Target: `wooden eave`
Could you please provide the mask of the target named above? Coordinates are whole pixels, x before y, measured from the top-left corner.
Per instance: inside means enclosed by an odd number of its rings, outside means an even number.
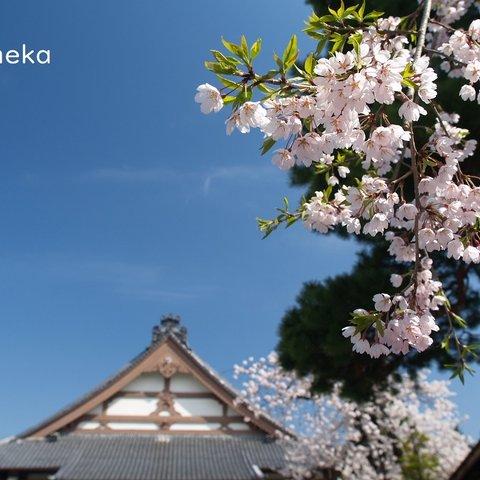
[[[471,474],[478,473],[480,472],[480,442],[478,442],[472,449],[454,473],[451,475],[450,480],[462,480],[471,477],[467,477]]]

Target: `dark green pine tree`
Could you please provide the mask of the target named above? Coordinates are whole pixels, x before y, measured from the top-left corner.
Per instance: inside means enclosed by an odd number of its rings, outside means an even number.
[[[277,347],[282,365],[303,375],[314,374],[314,388],[318,391],[329,391],[334,383],[343,381],[345,395],[358,399],[367,398],[373,386],[383,382],[389,374],[406,370],[413,374],[420,368],[427,366],[435,366],[441,369],[459,362],[459,353],[451,341],[450,347],[442,348],[441,342],[449,327],[448,319],[441,315],[437,320],[441,329],[435,336],[434,346],[423,353],[411,352],[406,356],[392,356],[375,359],[353,353],[350,342],[342,337],[341,329],[349,324],[350,313],[356,308],[373,308],[372,296],[379,292],[393,293],[389,280],[390,274],[399,270],[387,252],[386,243],[381,239],[369,237],[359,237],[362,248],[356,263],[351,271],[322,281],[312,281],[305,283],[293,308],[287,311],[282,320],[279,331],[280,339]],[[437,272],[455,309],[468,323],[468,329],[458,329],[458,335],[465,345],[476,341],[475,330],[480,322],[480,300],[476,287],[480,273],[479,266],[469,266],[448,259],[443,255],[439,255]],[[473,138],[480,138],[480,108],[470,102],[462,102],[458,96],[459,82],[442,76],[439,80],[439,101],[446,111],[457,111],[462,117],[462,126],[469,129]],[[384,11],[388,15],[400,16],[409,14],[419,6],[417,0],[368,0],[367,9]],[[311,169],[295,168],[291,176],[291,184],[307,189],[307,196],[324,186],[323,176],[314,175]],[[338,1],[309,0],[318,15],[326,14],[328,6],[338,7]],[[463,165],[464,169],[471,172],[479,171],[478,163],[480,159],[478,154]],[[348,0],[344,2],[348,6],[359,2]],[[470,23],[468,18],[463,20],[464,25]],[[475,360],[468,354],[468,361]],[[332,234],[342,235],[341,231]]]

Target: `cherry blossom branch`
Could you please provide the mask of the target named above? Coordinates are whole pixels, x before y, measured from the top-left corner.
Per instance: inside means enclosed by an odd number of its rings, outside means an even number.
[[[414,64],[420,58],[425,42],[425,37],[428,24],[430,17],[432,5],[432,0],[425,0],[423,10],[421,22],[419,30],[417,44],[414,57]]]
[[[409,124],[411,137],[410,141],[411,165],[411,169],[413,176],[413,180],[415,204],[417,211],[414,220],[414,227],[413,231],[415,246],[414,284],[413,301],[415,306],[417,301],[418,275],[421,259],[419,243],[419,219],[421,214],[422,208],[420,201],[419,184],[419,175],[417,158],[418,156],[412,124]],[[431,0],[425,0],[423,6],[423,10],[421,22],[419,30],[417,43],[413,60],[414,65],[418,61],[421,56],[425,41],[425,37],[432,6]],[[408,95],[412,102],[415,95],[415,89],[410,87]]]
[[[206,64],[230,93],[223,94],[210,84],[199,85],[196,99],[204,113],[217,112],[226,105],[232,105],[232,112],[226,122],[228,135],[237,130],[243,134],[258,128],[263,134],[262,155],[276,145],[272,162],[284,171],[297,165],[310,170],[317,178],[318,191],[291,212],[286,198],[275,219],[258,221],[261,231],[267,236],[280,225],[290,226],[301,220],[307,228],[323,233],[343,227],[349,234],[383,236],[389,244],[388,252],[397,262],[412,265],[407,273],[393,273],[390,280],[396,294],[378,293],[373,297],[374,309],[357,309],[352,314],[351,324],[342,333],[352,341],[354,351],[372,356],[406,353],[412,348],[422,352],[433,343],[433,332],[438,330],[434,315],[448,300],[444,297],[441,283],[433,277],[432,252],[444,252],[447,257],[466,263],[480,263],[479,231],[480,191],[470,176],[462,175],[461,162],[474,153],[476,142],[466,138],[468,132],[457,125],[458,116],[448,114],[433,102],[437,94],[437,74],[427,54],[445,56],[450,61],[441,65],[447,72],[452,62],[459,67],[452,74],[463,76],[469,83],[462,86],[459,95],[465,101],[477,100],[475,85],[480,79],[480,19],[473,22],[467,31],[432,31],[432,40],[426,36],[432,9],[432,0],[424,0],[413,13],[402,19],[392,17],[382,18],[378,12],[365,12],[365,6],[340,7],[324,17],[311,16],[305,32],[318,41],[317,49],[306,56],[302,66],[295,65],[298,54],[296,35],[292,36],[281,56],[274,55],[275,68],[262,75],[254,70],[253,61],[260,51],[260,39],[249,46],[245,37],[237,44],[223,40],[227,54],[212,50],[215,61]],[[421,13],[416,44],[405,35]],[[327,58],[317,58],[327,43],[330,54]],[[435,49],[431,48],[437,37],[445,42]],[[263,100],[253,100],[257,92]],[[427,109],[436,114],[427,117]]]

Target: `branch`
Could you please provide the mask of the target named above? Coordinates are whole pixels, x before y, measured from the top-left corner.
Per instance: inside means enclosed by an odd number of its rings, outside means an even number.
[[[419,232],[419,219],[421,212],[421,206],[419,192],[419,175],[417,159],[418,153],[416,148],[413,129],[410,124],[411,139],[410,143],[411,157],[411,169],[413,176],[415,203],[417,210],[414,221],[415,260],[414,275],[414,284],[413,301],[416,306],[417,297],[418,275],[420,265]],[[425,37],[431,12],[432,0],[425,0],[416,48],[413,61],[414,66],[421,56],[425,41]],[[408,96],[413,100],[415,95],[415,90],[410,87]]]
[[[420,58],[425,42],[425,37],[428,24],[430,17],[431,10],[432,4],[432,0],[426,0],[425,3],[421,21],[418,39],[415,53],[414,58],[414,63]]]

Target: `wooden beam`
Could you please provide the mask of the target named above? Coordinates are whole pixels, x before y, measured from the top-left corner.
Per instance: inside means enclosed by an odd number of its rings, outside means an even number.
[[[224,416],[193,416],[189,417],[183,416],[165,416],[163,417],[158,415],[152,416],[142,415],[144,416],[134,415],[85,415],[82,420],[102,423],[150,423],[161,424],[184,423],[196,423],[200,424],[211,423],[219,423],[223,424],[244,422],[243,417],[239,416],[226,417]]]
[[[88,430],[88,435],[94,434],[97,435],[104,435],[108,431],[108,435],[121,434],[156,435],[163,434],[171,436],[178,435],[180,436],[185,435],[226,435],[226,434],[234,436],[249,435],[247,436],[257,435],[262,436],[258,429],[256,429],[241,431],[228,430],[223,428],[216,430],[180,430],[178,431],[166,429],[152,430],[144,430],[128,429],[124,430],[116,429],[110,429],[106,430],[102,429],[98,429]],[[86,433],[86,430],[77,430],[70,435],[82,435]]]
[[[168,392],[164,392],[166,391],[156,392],[139,391],[137,392],[121,391],[114,395],[111,399],[126,398],[158,398]],[[215,394],[208,392],[171,392],[170,390],[169,394],[174,398],[187,398],[210,399],[219,399]]]

